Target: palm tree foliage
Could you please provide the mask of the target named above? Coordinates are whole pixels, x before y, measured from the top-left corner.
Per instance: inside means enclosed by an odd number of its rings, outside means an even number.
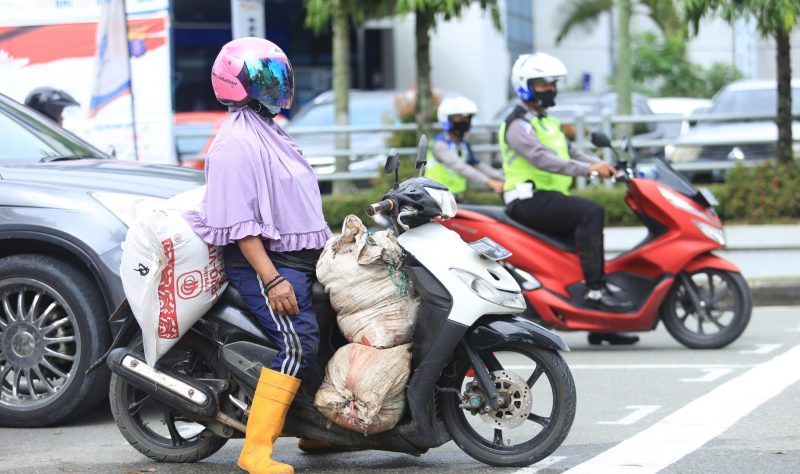
[[[764,37],[772,37],[776,40],[777,82],[778,95],[777,112],[778,138],[776,149],[776,158],[782,162],[789,162],[792,158],[792,103],[791,84],[790,33],[800,26],[800,3],[796,0],[681,0],[686,17],[691,22],[695,35],[698,31],[700,21],[707,15],[719,15],[731,24],[740,18],[755,18],[758,31]]]
[[[589,31],[595,27],[602,14],[612,11],[615,5],[615,0],[569,0],[563,4],[560,10],[561,21],[556,38],[556,42],[560,43],[572,32],[577,29],[585,31]],[[685,35],[685,27],[679,10],[674,0],[638,0],[631,2],[631,14],[646,14],[656,25],[665,37]]]

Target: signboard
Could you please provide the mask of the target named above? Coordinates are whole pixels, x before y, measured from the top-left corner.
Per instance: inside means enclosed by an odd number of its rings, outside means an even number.
[[[232,33],[234,39],[238,38],[251,36],[263,38],[266,36],[265,27],[265,0],[231,0],[232,18]]]
[[[61,89],[73,96],[82,106],[64,109],[64,126],[104,151],[114,149],[119,159],[135,159],[131,123],[131,100],[134,100],[139,158],[145,161],[174,164],[173,114],[171,92],[170,25],[168,0],[127,0],[128,45],[131,57],[131,79],[133,96],[123,95],[110,102],[90,119],[89,114],[95,79],[96,38],[102,3],[94,0],[0,0],[0,80],[0,92],[22,103],[33,88],[45,86]]]

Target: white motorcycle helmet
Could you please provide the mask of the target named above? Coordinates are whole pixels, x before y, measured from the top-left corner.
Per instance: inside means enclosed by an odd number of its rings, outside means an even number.
[[[447,97],[442,100],[438,108],[437,117],[445,131],[449,131],[453,128],[449,117],[456,115],[463,115],[469,117],[471,119],[478,111],[476,104],[471,100],[463,96],[457,96],[455,97]]]
[[[511,82],[512,86],[515,91],[523,101],[536,101],[535,93],[533,89],[532,81],[536,80],[540,80],[544,82],[555,82],[562,78],[566,77],[567,73],[565,65],[558,59],[545,53],[537,52],[539,53],[520,55],[513,65],[511,72]]]

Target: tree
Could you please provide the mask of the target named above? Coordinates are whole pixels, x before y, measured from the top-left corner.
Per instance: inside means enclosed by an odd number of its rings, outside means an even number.
[[[378,0],[306,0],[306,25],[312,28],[318,33],[326,28],[331,23],[333,38],[333,81],[335,125],[340,126],[347,126],[349,122],[349,90],[351,81],[350,74],[350,22],[361,24],[367,16],[387,14],[390,7],[387,2]],[[344,180],[333,181],[332,194],[337,195],[349,193],[352,189],[352,183]],[[334,146],[337,151],[350,149],[349,135],[345,133],[337,133]],[[350,156],[336,156],[335,172],[347,172],[349,168]]]
[[[613,11],[615,4],[617,10],[615,87],[617,94],[617,112],[626,116],[632,112],[632,74],[630,24],[631,14],[640,13],[644,10],[666,38],[686,38],[686,30],[673,0],[604,0],[570,0],[561,7],[562,20],[556,39],[557,44],[562,41],[576,28],[587,30],[594,27],[602,14]],[[630,126],[626,124],[618,127],[618,133],[625,135],[630,134]],[[685,43],[681,42],[682,47],[685,52]]]
[[[607,12],[611,12],[614,7],[614,0],[568,0],[561,8],[562,21],[555,42],[560,43],[576,28],[591,30],[599,20],[601,15]],[[629,11],[633,14],[646,14],[655,24],[665,37],[685,36],[686,30],[679,11],[674,0],[638,0],[629,5]]]
[[[633,63],[632,73],[634,90],[652,96],[673,97],[701,97],[710,98],[725,85],[740,78],[741,74],[733,65],[721,62],[715,62],[708,68],[691,62],[687,59],[681,38],[660,38],[652,31],[633,36],[631,43]]]
[[[792,105],[790,49],[790,33],[800,25],[800,3],[795,0],[682,0],[687,19],[691,21],[694,33],[698,33],[700,20],[707,15],[721,15],[727,22],[732,23],[739,18],[753,16],[756,20],[757,28],[762,37],[772,37],[776,40],[777,82],[777,113],[778,139],[776,147],[776,157],[779,162],[788,163],[792,158]]]
[[[430,136],[430,125],[434,122],[435,116],[431,83],[430,42],[430,33],[435,28],[438,17],[448,20],[460,16],[464,8],[468,7],[473,3],[479,3],[482,9],[491,11],[494,23],[497,29],[501,29],[500,15],[497,0],[397,0],[396,5],[396,12],[402,14],[415,13],[416,58],[417,62],[417,104],[416,121],[418,134],[424,133]],[[393,4],[396,2],[387,2]]]

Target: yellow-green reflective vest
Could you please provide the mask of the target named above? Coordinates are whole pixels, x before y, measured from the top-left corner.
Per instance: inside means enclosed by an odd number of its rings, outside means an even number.
[[[463,143],[457,145],[450,141],[438,136],[428,150],[427,155],[427,163],[425,173],[425,177],[432,179],[448,187],[451,193],[458,194],[465,192],[467,188],[467,179],[436,160],[432,150],[437,141],[443,140],[451,146],[462,146],[460,157],[461,160],[466,162],[469,153],[466,147]]]
[[[514,190],[518,183],[533,181],[536,190],[556,191],[566,195],[572,183],[572,177],[545,171],[535,167],[523,157],[516,153],[506,142],[505,135],[507,125],[504,121],[499,128],[499,141],[505,176],[504,190]],[[547,116],[530,118],[530,114],[526,114],[522,119],[530,119],[530,123],[536,133],[538,140],[545,146],[553,150],[560,159],[570,160],[568,140],[561,129],[561,124],[555,117]]]

